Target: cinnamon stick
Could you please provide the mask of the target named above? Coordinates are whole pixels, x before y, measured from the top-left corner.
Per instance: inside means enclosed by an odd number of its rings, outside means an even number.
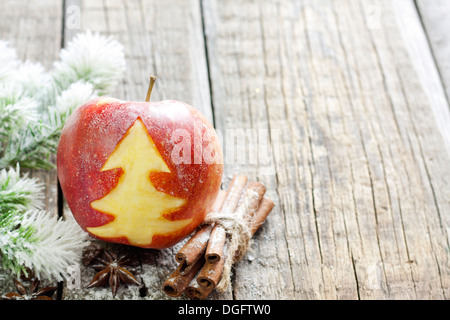
[[[247,186],[242,197],[242,200],[238,207],[236,211],[239,214],[247,220],[250,225],[252,220],[252,219],[256,210],[258,209],[266,191],[266,189],[264,185],[258,182],[250,182]]]
[[[265,221],[268,215],[269,215],[273,208],[275,204],[274,203],[271,199],[264,197],[261,202],[258,208],[254,214],[254,215],[251,226],[251,231],[252,237]]]
[[[220,260],[215,261],[211,262],[207,260],[202,268],[196,278],[198,283],[202,288],[207,289],[211,291],[217,286],[220,281],[222,277],[224,266],[226,259],[227,247],[226,243],[223,248],[223,254]]]
[[[197,277],[197,281],[200,287],[213,290],[221,281],[223,274],[225,279],[228,279],[231,266],[234,262],[240,259],[245,252],[248,246],[249,238],[244,240],[240,239],[240,234],[234,233],[241,231],[231,229],[231,241],[226,241],[225,231],[224,227],[218,230],[222,231],[215,235],[214,231],[218,229],[216,226],[211,235],[205,255],[206,263],[200,271]],[[239,203],[235,211],[234,216],[242,223],[248,225],[247,233],[247,237],[251,237],[253,234],[252,222],[255,214],[262,201],[266,190],[265,186],[257,182],[250,182],[246,187]],[[226,257],[226,251],[229,243],[231,249],[228,257]],[[261,223],[260,219],[265,211],[264,209],[262,213],[258,213],[258,223]],[[208,256],[209,251],[214,253],[219,257]],[[265,202],[264,207],[268,208]]]
[[[230,257],[228,258],[233,260],[228,262],[227,262],[225,266],[226,271],[224,272],[227,274],[231,264],[239,260],[243,255],[247,249],[250,239],[252,235],[251,232],[252,220],[255,212],[258,208],[264,196],[266,189],[264,185],[258,182],[250,182],[247,186],[243,193],[242,198],[236,210],[235,214],[237,217],[239,219],[248,226],[250,233],[251,234],[247,234],[247,239],[242,240],[238,239],[239,240],[233,239],[233,235],[231,235],[230,247],[232,252],[234,252],[234,258],[232,257],[233,253],[230,252]]]
[[[210,238],[210,234],[212,229],[212,225],[202,225],[196,232],[177,253],[175,257],[176,261],[180,264],[180,273],[183,275],[189,272],[191,267],[200,259],[204,252],[206,248],[208,242]],[[226,191],[220,190],[211,209],[212,212],[219,211],[224,203],[227,193]]]
[[[224,265],[226,259],[227,245],[225,242],[224,247],[224,254],[221,259],[213,262],[206,261],[196,277],[191,282],[187,288],[186,291],[189,297],[193,298],[204,299],[216,288],[222,278]],[[256,211],[254,212],[250,230],[252,237],[261,226],[274,207],[274,203],[270,198],[263,197]]]
[[[222,212],[230,213],[234,212],[237,207],[243,191],[244,190],[248,180],[247,176],[241,175],[235,175],[232,179],[229,186],[227,190],[227,196],[224,203],[221,209]]]
[[[264,222],[274,206],[274,202],[264,196],[266,190],[265,186],[257,182],[251,182],[247,184],[247,176],[235,175],[226,191],[220,192],[209,215],[205,220],[205,224],[197,230],[194,235],[177,254],[176,259],[180,264],[163,285],[163,289],[168,296],[178,297],[184,292],[191,298],[205,299],[214,289],[222,291],[227,287],[229,282],[231,265],[240,259],[248,248],[248,244],[250,239]]]
[[[245,175],[235,175],[231,181],[229,186],[227,190],[227,197],[224,202],[220,212],[226,214],[233,213],[237,207],[243,191],[247,183],[248,179]],[[205,253],[205,257],[207,261],[212,262],[216,262],[220,260],[223,254],[223,249],[226,239],[226,232],[224,228],[220,225],[216,224],[213,228]]]
[[[205,249],[209,240],[212,228],[212,225],[202,225],[181,249],[177,253],[175,257],[176,260],[179,264],[179,271],[181,275],[187,274],[190,270],[201,257]]]
[[[184,292],[186,288],[189,284],[195,277],[198,273],[200,269],[204,264],[204,259],[200,259],[188,270],[190,271],[184,274],[181,274],[180,269],[182,267],[181,263],[176,269],[163,284],[162,287],[163,291],[169,296],[174,297],[178,297]]]
[[[210,237],[205,253],[205,258],[207,262],[213,263],[217,262],[221,260],[223,255],[223,248],[225,244],[226,238],[226,233],[224,228],[219,225],[215,225],[211,233]]]
[[[202,286],[198,283],[197,278],[196,276],[195,278],[191,280],[190,284],[186,287],[185,293],[192,299],[199,299],[203,300],[207,298],[212,291],[214,290],[214,286]],[[205,265],[209,263],[207,262],[206,261]]]
[[[196,278],[194,278],[187,287],[185,291],[186,293],[191,299],[195,299],[195,298],[203,300],[204,299],[210,294],[212,290],[206,289],[202,287],[197,283]]]
[[[210,214],[212,212],[219,212],[222,208],[228,196],[228,192],[225,190],[220,190],[210,210]],[[212,223],[209,218],[209,215],[207,215],[204,220],[203,224],[212,224]]]

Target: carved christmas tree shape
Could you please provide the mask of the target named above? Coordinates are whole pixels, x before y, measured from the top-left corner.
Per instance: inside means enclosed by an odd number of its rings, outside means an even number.
[[[161,232],[165,233],[174,232],[188,225],[193,219],[188,219],[173,221],[166,219],[163,215],[176,211],[186,203],[185,199],[178,198],[156,190],[149,178],[150,172],[171,172],[162,158],[146,128],[142,121],[139,117],[130,128],[106,161],[101,171],[106,171],[122,167],[123,172],[115,188],[102,198],[91,202],[91,208],[114,217],[114,220],[102,226],[87,228],[88,231],[97,236],[105,238],[127,237],[130,244],[138,246],[147,246],[151,244],[153,236]]]

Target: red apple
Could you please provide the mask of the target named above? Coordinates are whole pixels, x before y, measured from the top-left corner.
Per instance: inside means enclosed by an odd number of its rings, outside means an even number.
[[[177,243],[199,226],[210,209],[220,188],[223,170],[222,152],[215,130],[202,114],[188,104],[173,100],[157,102],[132,102],[102,97],[90,101],[77,109],[68,119],[62,131],[57,154],[57,172],[64,196],[76,220],[83,229],[98,239],[148,248],[165,248]]]

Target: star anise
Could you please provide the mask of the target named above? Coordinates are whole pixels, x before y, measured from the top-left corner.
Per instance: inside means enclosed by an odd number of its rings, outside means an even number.
[[[52,297],[54,293],[57,289],[57,287],[47,287],[39,289],[40,280],[36,278],[31,283],[28,290],[22,283],[15,279],[13,281],[18,293],[12,292],[5,295],[2,298],[6,300],[54,300]]]
[[[98,272],[93,278],[91,282],[88,286],[88,288],[109,285],[111,288],[114,297],[115,296],[120,285],[121,284],[135,284],[140,285],[140,283],[131,272],[127,270],[124,266],[130,262],[130,257],[127,255],[118,256],[106,250],[103,250],[103,257],[97,257],[94,261],[98,263],[90,266]]]

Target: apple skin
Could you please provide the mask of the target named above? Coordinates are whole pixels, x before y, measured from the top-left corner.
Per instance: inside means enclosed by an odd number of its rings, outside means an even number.
[[[162,215],[168,220],[173,221],[192,218],[191,223],[180,230],[166,234],[163,229],[159,234],[154,234],[150,245],[139,247],[160,249],[172,246],[194,231],[201,223],[210,209],[219,191],[223,173],[223,155],[215,130],[202,114],[191,106],[182,102],[171,100],[156,102],[132,102],[103,97],[89,101],[75,110],[66,122],[61,135],[57,153],[57,173],[64,196],[75,219],[84,231],[88,232],[87,228],[103,226],[113,220],[114,216],[97,211],[90,206],[91,202],[101,198],[115,188],[123,171],[119,168],[106,171],[101,170],[108,157],[114,150],[127,131],[139,117],[142,121],[171,173],[151,172],[149,178],[156,190],[187,200],[183,207],[171,213]],[[190,134],[192,163],[174,163],[171,158],[172,152],[177,142],[172,135],[176,129],[181,129]],[[204,150],[209,150],[215,161],[194,161],[195,150],[200,144]],[[129,244],[127,237],[107,238],[103,239],[90,233],[92,237],[111,242]]]

